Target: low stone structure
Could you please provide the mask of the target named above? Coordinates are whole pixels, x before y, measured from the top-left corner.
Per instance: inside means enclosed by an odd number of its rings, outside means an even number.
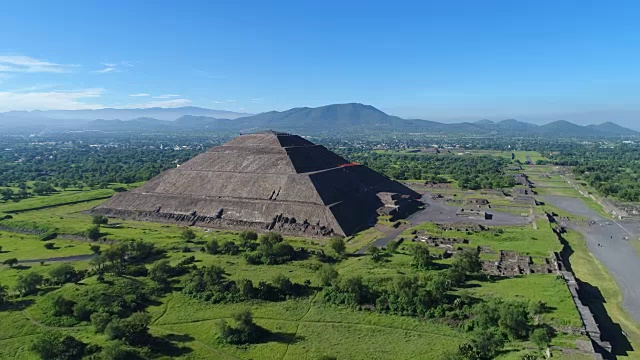
[[[488,274],[500,276],[513,276],[537,273],[551,274],[558,271],[558,262],[553,258],[545,258],[543,264],[534,264],[531,256],[523,255],[513,251],[500,250],[499,255],[499,259],[496,261],[483,261],[483,271]]]
[[[489,200],[488,200],[484,198],[467,198],[465,202],[470,205],[474,205],[485,206],[489,205]]]
[[[493,217],[493,215],[485,211],[478,210],[474,209],[469,209],[461,208],[456,212],[456,216],[463,217],[474,217],[481,218],[487,220],[491,220]]]

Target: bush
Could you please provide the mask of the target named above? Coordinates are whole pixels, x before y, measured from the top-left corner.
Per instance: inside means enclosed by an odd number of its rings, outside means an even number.
[[[254,231],[249,230],[245,230],[245,231],[240,232],[239,237],[242,241],[247,242],[254,241],[258,239],[258,234]]]
[[[182,232],[181,235],[183,240],[188,241],[192,241],[196,238],[196,234],[193,230],[189,228],[185,228]]]
[[[98,215],[94,215],[92,218],[92,224],[97,225],[107,225],[109,220],[108,219],[106,216]]]
[[[217,239],[212,239],[205,245],[205,249],[208,254],[210,254],[215,255],[220,253],[220,248],[219,243]]]
[[[110,340],[121,340],[131,345],[143,345],[147,344],[150,337],[148,326],[151,321],[151,317],[149,314],[142,312],[133,313],[129,318],[123,319],[115,318],[107,325],[104,332]]]
[[[332,265],[328,264],[324,264],[318,269],[317,273],[321,283],[324,286],[328,286],[333,285],[338,278],[339,274]]]
[[[346,245],[343,238],[333,238],[329,241],[329,245],[334,252],[339,256],[343,256],[346,250]]]
[[[53,310],[53,315],[58,317],[63,316],[69,316],[73,315],[73,308],[76,303],[65,298],[61,295],[57,295],[51,299],[51,306]]]
[[[20,274],[17,279],[15,290],[22,296],[35,294],[39,288],[42,284],[44,279],[43,276],[34,272],[30,272],[25,275]]]
[[[81,276],[70,263],[66,263],[53,267],[49,272],[49,277],[51,278],[51,282],[56,285],[61,285],[67,283],[80,281]]]
[[[38,335],[31,346],[31,350],[37,354],[42,360],[73,360],[82,358],[86,345],[72,336],[67,335],[54,331],[48,331]]]
[[[85,234],[87,238],[94,241],[98,240],[101,236],[100,229],[99,225],[93,225],[86,230]]]
[[[551,341],[551,337],[547,328],[543,327],[538,327],[540,328],[536,328],[531,334],[530,337],[530,341],[534,343],[539,349],[545,349]]]
[[[91,324],[95,327],[94,328],[97,333],[103,333],[110,322],[113,316],[109,314],[104,312],[97,312],[90,315]]]
[[[221,321],[218,326],[219,328],[219,338],[223,341],[232,344],[245,344],[256,343],[268,333],[267,331],[253,322],[251,311],[247,310],[234,315],[235,326],[231,326],[225,321]]]
[[[53,243],[45,243],[44,246],[46,249],[50,250],[55,248],[55,244]]]
[[[422,270],[426,270],[431,269],[433,265],[433,261],[429,250],[426,245],[416,244],[413,248],[413,258],[412,265],[418,269]]]
[[[395,241],[391,240],[386,246],[386,250],[390,253],[396,253],[401,243],[401,241]]]

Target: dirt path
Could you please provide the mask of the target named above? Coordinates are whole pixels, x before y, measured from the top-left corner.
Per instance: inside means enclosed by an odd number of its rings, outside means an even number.
[[[640,234],[640,223],[629,221],[616,221],[604,218],[588,207],[581,199],[561,196],[543,196],[544,201],[575,215],[591,219],[595,224],[590,226],[584,222],[571,222],[569,226],[585,235],[587,245],[591,253],[611,272],[623,295],[623,306],[636,321],[640,323],[640,258],[631,241],[638,241]]]
[[[96,255],[92,254],[87,254],[85,255],[78,255],[59,257],[45,258],[39,259],[35,259],[19,260],[18,264],[40,263],[42,260],[46,263],[57,262],[68,262],[83,261],[92,259]]]

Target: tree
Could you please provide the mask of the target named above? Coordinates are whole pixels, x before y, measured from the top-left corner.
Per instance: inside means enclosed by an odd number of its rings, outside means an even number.
[[[97,255],[101,253],[101,247],[98,245],[90,245],[90,250],[91,250],[93,254]]]
[[[149,277],[155,282],[159,285],[161,291],[164,292],[170,290],[171,285],[169,279],[173,272],[174,272],[174,268],[172,267],[167,259],[162,259],[155,263],[154,263],[149,272]]]
[[[220,248],[219,243],[217,239],[212,239],[205,245],[205,249],[208,254],[213,254],[211,255],[219,254],[220,252]]]
[[[7,287],[1,284],[0,285],[0,306],[4,305],[8,300],[8,294]]]
[[[48,194],[53,193],[56,191],[51,184],[45,183],[46,182],[41,182],[37,181],[39,182],[35,182],[33,186],[33,190],[34,194],[40,195],[44,195]]]
[[[58,186],[64,191],[68,188],[70,187],[70,182],[66,180],[63,180],[59,182]]]
[[[240,232],[239,236],[241,240],[245,242],[254,241],[258,239],[258,234],[254,231],[249,230],[245,230],[245,231]]]
[[[382,250],[374,245],[372,245],[367,248],[367,251],[371,257],[371,259],[375,262],[382,260]]]
[[[86,232],[86,236],[91,240],[96,241],[101,237],[100,226],[98,225],[94,225],[90,227],[89,227]]]
[[[31,350],[37,354],[41,360],[74,360],[82,358],[86,344],[69,335],[65,335],[56,331],[47,331],[38,336],[31,345]]]
[[[7,266],[12,267],[14,266],[18,263],[18,259],[16,258],[10,258],[3,261],[4,266],[5,265],[9,265]]]
[[[110,341],[105,344],[100,353],[99,360],[127,360],[137,358],[133,352],[127,349],[125,344],[121,341]]]
[[[433,262],[430,252],[426,245],[418,244],[413,247],[413,260],[412,265],[417,268],[423,270],[427,270],[432,268]]]
[[[235,326],[231,326],[225,321],[221,321],[218,326],[219,328],[219,337],[224,341],[231,344],[248,344],[257,342],[267,331],[254,323],[252,317],[250,310],[246,310],[234,315]]]
[[[530,324],[531,319],[526,307],[526,304],[522,303],[513,303],[505,303],[501,304],[499,314],[499,319],[498,323],[501,329],[503,329],[511,340],[517,340],[526,339],[529,333],[531,325]]]
[[[91,324],[95,327],[94,328],[97,333],[103,333],[113,317],[109,314],[104,312],[97,312],[90,315]]]
[[[344,241],[342,238],[334,237],[336,238],[332,238],[329,242],[329,245],[334,252],[339,256],[343,256],[346,250],[346,246]]]
[[[148,326],[151,321],[151,317],[149,314],[142,312],[136,312],[128,318],[124,319],[115,318],[105,327],[105,333],[110,340],[121,340],[131,345],[143,345],[147,343],[150,337]]]
[[[97,225],[107,225],[109,220],[108,219],[106,216],[100,215],[94,215],[92,218],[92,224]]]
[[[53,283],[57,285],[60,285],[71,282],[75,282],[79,280],[79,274],[71,264],[67,263],[64,263],[55,267],[54,267],[49,271],[49,275]]]
[[[395,241],[391,240],[386,246],[386,250],[390,253],[395,253],[398,249],[400,245],[401,241]]]
[[[467,274],[476,274],[482,270],[482,264],[480,260],[479,253],[476,249],[466,249],[458,253],[453,263],[453,267],[457,267]]]
[[[538,327],[540,328],[536,328],[531,334],[530,337],[530,341],[534,343],[539,349],[545,349],[548,345],[550,343],[551,339],[549,332],[546,327]]]
[[[58,317],[63,316],[69,316],[73,314],[73,308],[75,304],[74,302],[65,298],[61,295],[55,295],[51,300],[51,304],[53,311],[53,315]]]
[[[487,360],[494,359],[504,345],[504,340],[501,334],[494,329],[489,329],[487,330],[480,330],[475,332],[471,341],[460,346],[459,351],[462,356],[466,359],[475,360]]]
[[[332,265],[328,264],[323,264],[317,271],[320,281],[323,286],[328,286],[333,285],[338,278],[339,274]]]
[[[42,285],[44,279],[43,276],[34,272],[30,272],[25,275],[19,275],[15,287],[16,291],[21,295],[25,296],[26,295],[30,295],[36,293],[40,285]]]
[[[182,238],[182,239],[188,242],[192,241],[196,238],[196,234],[193,230],[189,228],[184,228],[181,234]]]

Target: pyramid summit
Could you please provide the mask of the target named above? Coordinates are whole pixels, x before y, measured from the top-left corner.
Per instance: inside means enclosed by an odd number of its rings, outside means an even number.
[[[165,171],[142,186],[131,191],[117,194],[104,203],[92,209],[92,213],[128,219],[165,222],[216,228],[265,230],[305,236],[348,236],[371,225],[380,213],[400,216],[417,209],[419,193],[362,165],[351,163],[323,146],[315,144],[297,135],[272,131],[240,135],[223,145],[214,147],[176,168]]]

